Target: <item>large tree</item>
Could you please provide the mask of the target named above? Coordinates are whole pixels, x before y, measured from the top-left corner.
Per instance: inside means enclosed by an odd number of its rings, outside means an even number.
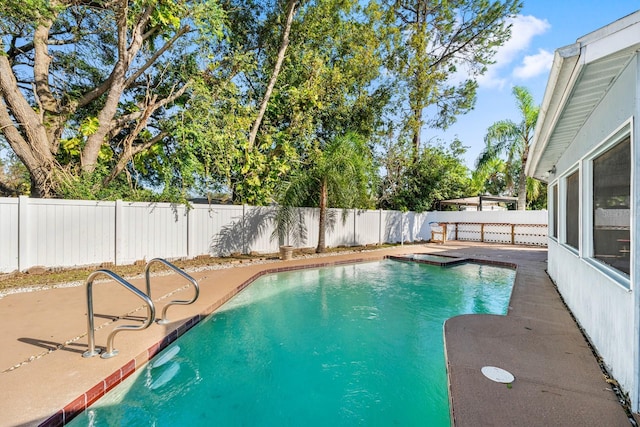
[[[51,197],[64,191],[65,183],[72,187],[90,175],[96,191],[109,185],[129,167],[136,156],[171,140],[163,121],[178,111],[174,104],[189,88],[191,77],[198,74],[204,57],[220,32],[223,14],[216,0],[98,0],[4,0],[5,12],[0,19],[0,131],[12,149],[29,171],[32,197]]]
[[[298,37],[299,30],[300,0],[250,2],[239,0],[232,0],[225,7],[229,10],[230,22],[233,32],[228,45],[229,57],[236,57],[236,63],[233,67],[238,73],[232,78],[238,89],[238,100],[246,109],[251,120],[250,126],[243,130],[240,138],[234,138],[234,154],[229,164],[227,183],[235,203],[246,203],[261,205],[272,202],[274,188],[282,177],[289,171],[297,156],[291,145],[287,130],[275,129],[270,119],[275,106],[281,103],[279,92],[283,79],[280,74],[290,61],[290,57],[297,55],[289,47],[292,38]]]
[[[388,87],[375,83],[380,74],[381,58],[381,38],[385,36],[377,27],[381,14],[375,2],[365,6],[356,0],[315,0],[302,3],[292,23],[289,42],[281,70],[270,97],[253,146],[246,145],[231,175],[231,186],[236,202],[259,204],[269,203],[272,189],[285,178],[289,170],[307,162],[309,158],[335,138],[354,131],[367,139],[375,132],[382,110],[388,101]],[[243,73],[247,98],[257,105],[269,88],[267,84],[282,45],[282,33],[287,26],[275,24],[277,20],[269,20],[253,29],[255,44],[262,47],[258,55],[258,67],[254,73]],[[271,13],[283,23],[289,15],[283,7],[275,7]]]
[[[513,91],[521,121],[517,122],[507,119],[496,122],[489,127],[485,136],[485,146],[477,161],[476,165],[479,170],[502,155],[506,157],[507,182],[511,188],[516,187],[512,194],[516,192],[518,199],[518,210],[525,210],[527,206],[526,200],[527,192],[527,181],[525,171],[528,154],[539,112],[539,108],[535,103],[531,94],[525,87],[515,86]]]
[[[492,1],[488,0],[389,0],[387,4],[391,26],[395,31],[388,49],[387,67],[398,84],[404,105],[409,108],[405,115],[405,128],[412,140],[415,155],[420,149],[422,126],[445,129],[455,121],[457,115],[467,112],[474,107],[477,86],[476,78],[485,72],[488,65],[492,63],[496,49],[510,37],[509,17],[515,15],[523,5],[519,0]],[[426,118],[427,112],[431,113],[431,118]]]

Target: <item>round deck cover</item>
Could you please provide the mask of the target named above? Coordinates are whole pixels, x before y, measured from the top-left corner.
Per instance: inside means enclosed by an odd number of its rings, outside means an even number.
[[[496,382],[503,383],[510,383],[514,381],[515,377],[509,372],[503,369],[497,367],[491,366],[484,366],[481,370],[484,375],[491,380]]]

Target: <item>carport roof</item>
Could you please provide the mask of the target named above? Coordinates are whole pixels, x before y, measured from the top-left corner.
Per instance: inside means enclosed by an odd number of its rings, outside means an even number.
[[[514,204],[517,206],[517,197],[502,196],[484,195],[479,196],[461,198],[444,200],[439,201],[440,206],[444,205],[467,206],[475,206],[481,208],[484,204],[485,206],[498,205],[499,203]]]

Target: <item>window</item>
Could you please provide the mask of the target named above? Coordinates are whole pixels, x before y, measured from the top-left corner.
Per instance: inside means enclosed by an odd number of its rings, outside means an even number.
[[[575,171],[566,178],[566,188],[565,231],[566,229],[565,243],[573,248],[578,249],[579,241],[579,171]]]
[[[630,271],[630,236],[631,150],[630,138],[628,137],[621,142],[602,154],[593,159],[593,241],[594,257],[600,261],[612,267],[629,275]]]
[[[551,236],[557,239],[558,235],[558,184],[552,186],[552,201],[551,206],[550,217],[552,225]]]

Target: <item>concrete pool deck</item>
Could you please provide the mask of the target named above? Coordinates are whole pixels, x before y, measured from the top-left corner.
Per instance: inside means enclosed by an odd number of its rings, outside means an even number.
[[[255,277],[273,269],[295,269],[310,265],[343,263],[380,259],[385,256],[415,253],[436,253],[516,264],[518,268],[508,316],[469,315],[452,318],[444,324],[453,422],[457,426],[520,425],[534,426],[565,425],[621,426],[630,424],[628,417],[602,374],[597,361],[545,272],[547,252],[544,248],[462,242],[448,242],[443,245],[432,244],[400,246],[390,249],[263,263],[236,264],[231,268],[189,273],[200,283],[201,295],[194,305],[170,307],[167,314],[171,322],[166,325],[155,324],[143,331],[117,333],[114,343],[120,354],[110,359],[80,357],[87,348],[86,291],[84,286],[55,288],[6,295],[0,299],[1,342],[0,361],[0,426],[61,425],[64,419],[80,411],[145,363],[150,356],[185,332],[202,317],[208,315]],[[96,321],[96,346],[105,347],[107,335],[115,325],[140,322],[146,312],[132,294],[115,284],[94,285],[94,310]],[[152,278],[152,293],[158,317],[165,303],[172,299],[190,299],[193,292],[178,275],[159,275]],[[481,374],[480,369],[486,365],[498,366],[512,372],[516,378],[510,388],[503,384],[493,383]],[[144,290],[144,278],[130,280],[137,287]]]

